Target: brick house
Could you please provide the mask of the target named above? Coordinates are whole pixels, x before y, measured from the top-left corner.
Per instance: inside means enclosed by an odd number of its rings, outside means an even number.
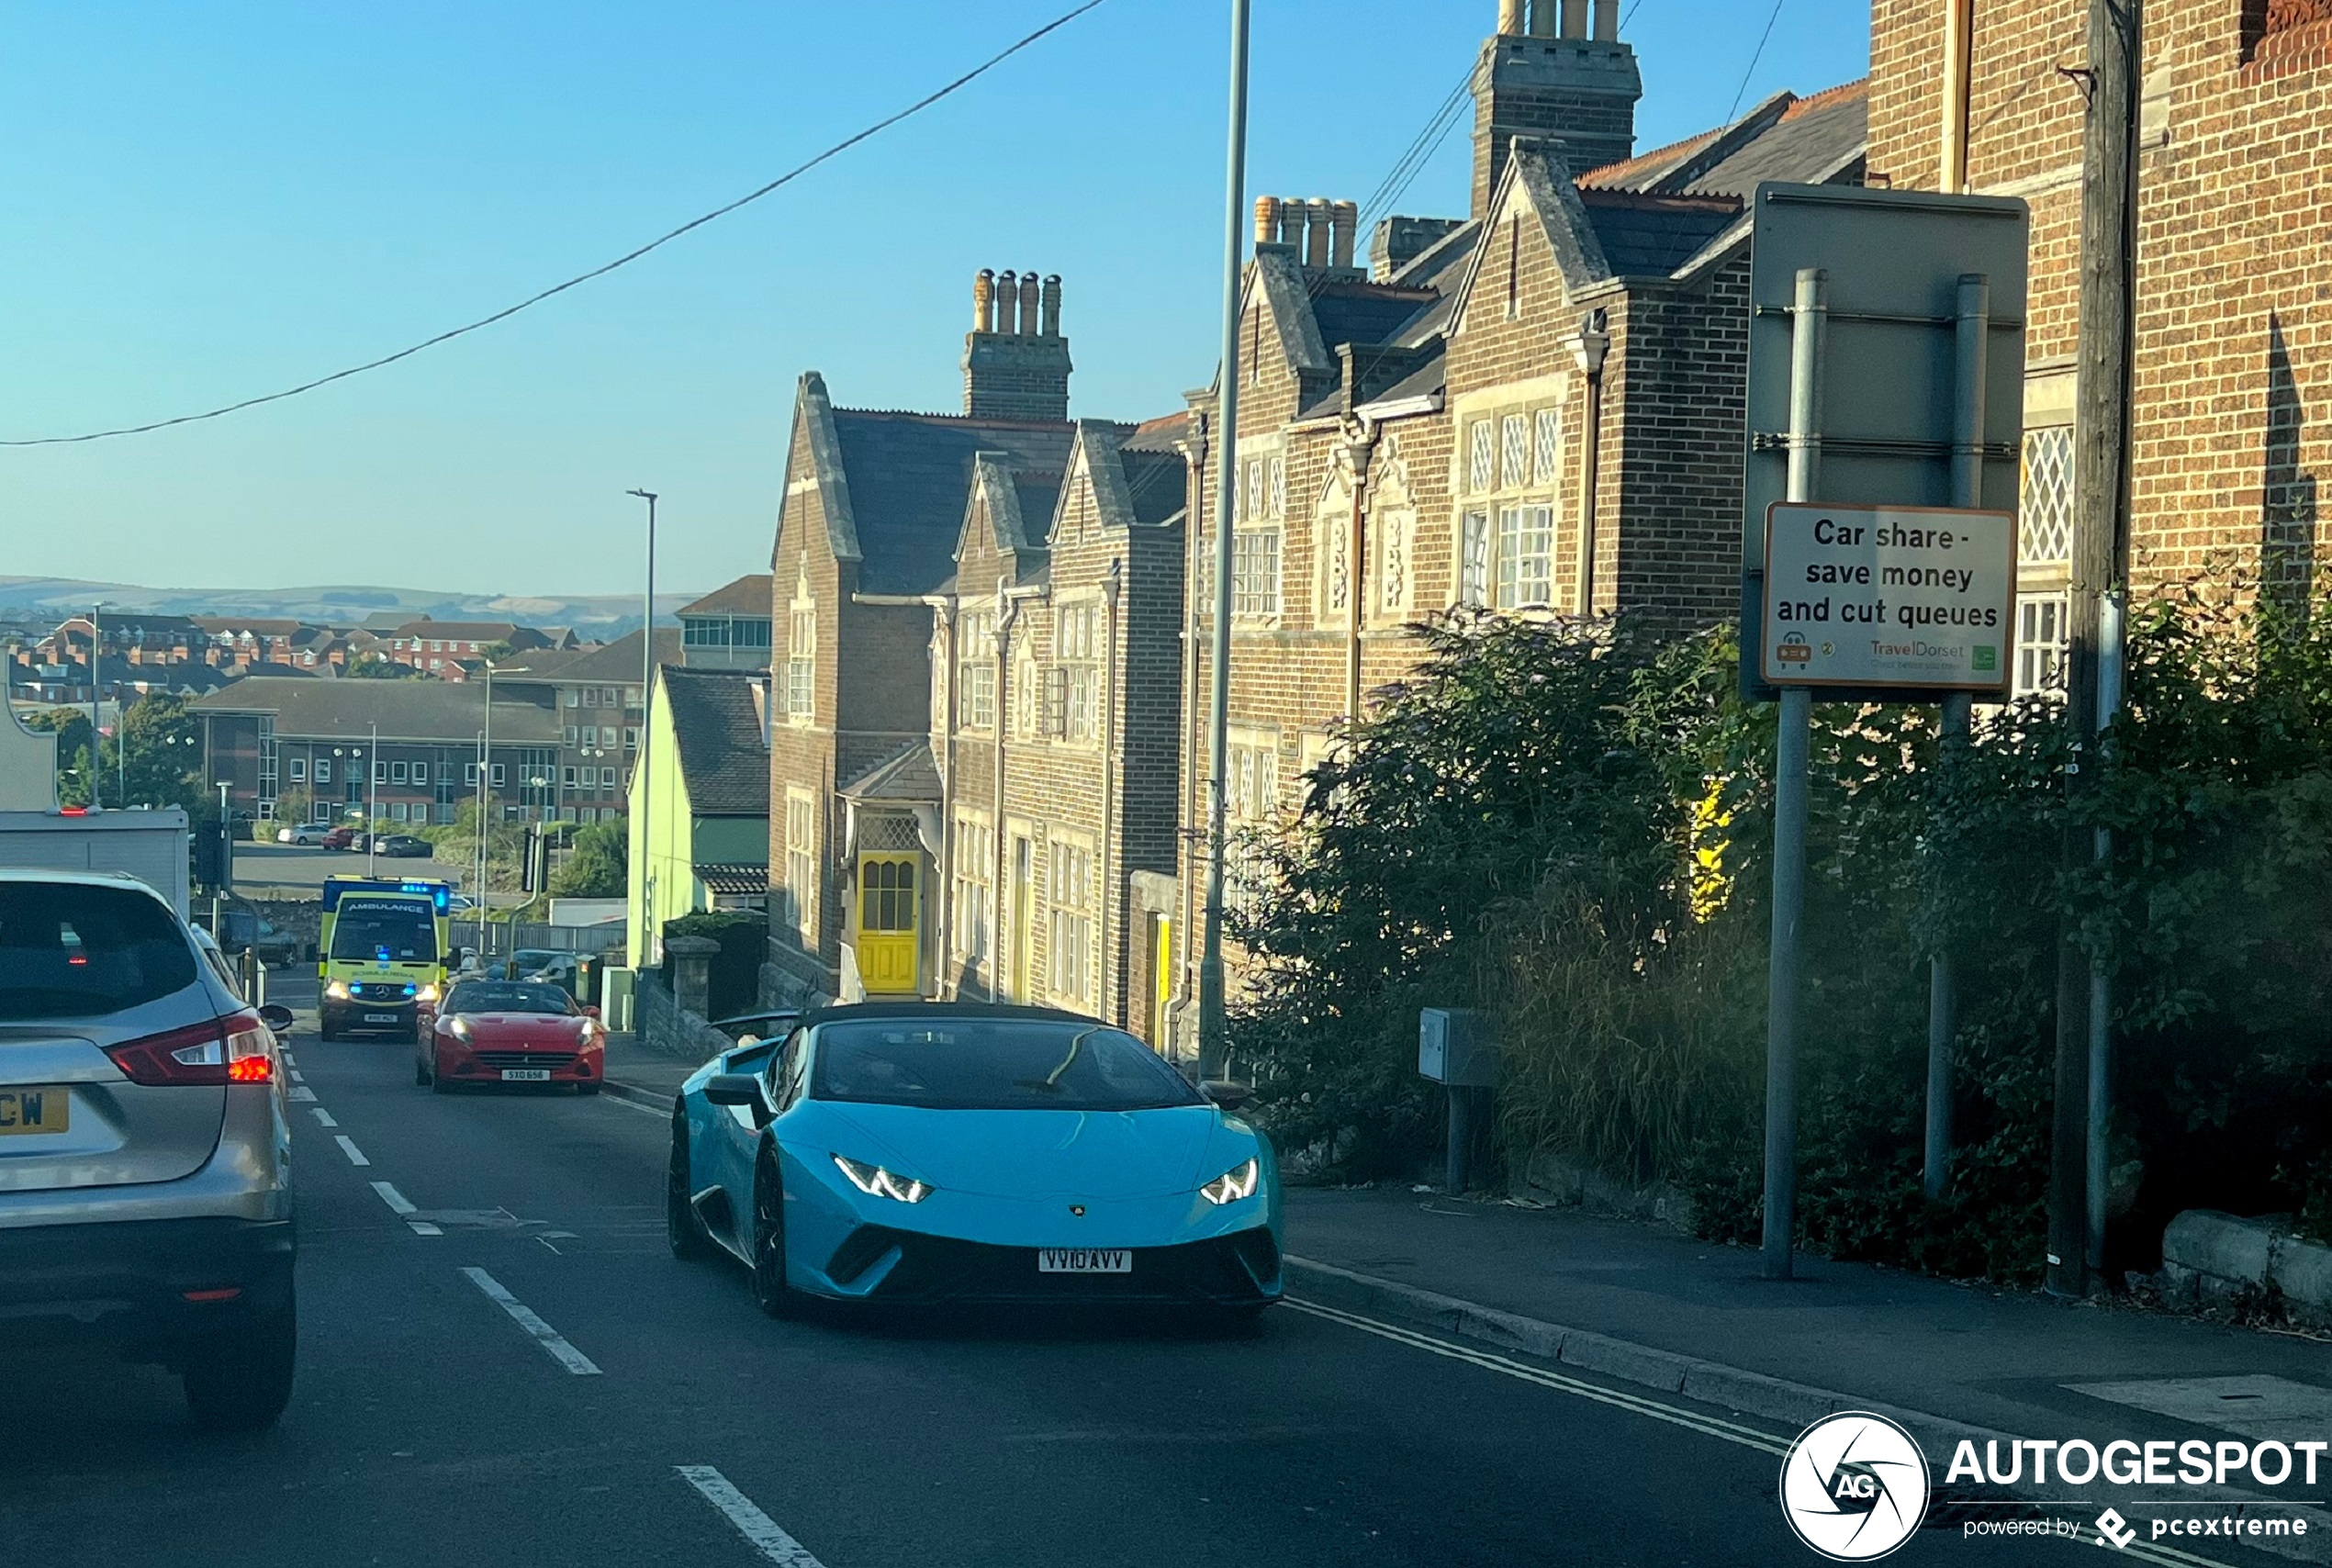
[[[485,650],[501,644],[516,654],[547,647],[550,641],[535,629],[510,622],[439,622],[424,618],[403,624],[388,634],[380,647],[386,657],[438,678],[462,679],[467,677],[464,666],[483,656]]]
[[[2232,0],[2149,6],[2142,77],[2131,521],[2132,582],[2142,590],[2203,572],[2259,579],[2270,592],[2304,597],[2317,580],[2318,475],[2331,457],[2324,410],[2332,398],[2332,275],[2322,241],[2332,226],[2332,6],[2320,0]],[[1873,0],[1870,176],[1900,188],[1966,190],[2025,197],[2032,212],[2017,673],[2020,689],[2057,684],[2072,505],[2071,460],[2084,101],[2075,73],[2086,58],[2085,6],[2073,0],[1976,13],[1961,0]]]
[[[1163,1035],[1160,943],[1172,939],[1180,756],[1180,661],[1188,465],[1179,444],[1186,421],[1179,416],[1137,427],[1081,420],[1061,473],[1017,469],[992,454],[980,456],[955,554],[955,591],[935,607],[932,644],[932,740],[946,838],[939,872],[947,894],[938,914],[939,994],[1039,1002],[1102,1017],[1158,1042]]]
[[[955,555],[979,476],[992,469],[1059,481],[1078,433],[1067,417],[1071,354],[1060,327],[1060,281],[1008,273],[979,280],[974,329],[966,341],[964,412],[942,414],[836,408],[820,374],[803,375],[796,398],[771,567],[770,940],[763,990],[774,997],[927,993],[938,989],[933,876],[946,857],[939,766],[932,752],[931,647],[935,611],[945,610],[957,572]]]
[[[1373,232],[1368,272],[1357,267],[1351,204],[1260,199],[1244,304],[1226,796],[1235,844],[1273,825],[1367,692],[1415,667],[1418,620],[1461,608],[1508,613],[1634,612],[1685,630],[1736,612],[1744,407],[1749,194],[1760,180],[1858,183],[1863,170],[1865,91],[1858,82],[1803,99],[1783,92],[1726,127],[1632,156],[1637,71],[1611,6],[1564,6],[1543,0],[1530,10],[1509,2],[1476,60],[1472,206],[1464,219],[1388,218]],[[1210,460],[1198,514],[1185,700],[1195,716],[1205,705],[1216,502]],[[1206,736],[1193,725],[1182,812],[1193,827],[1206,822]],[[1189,834],[1182,878],[1183,929],[1195,933],[1204,843]],[[1195,1000],[1196,942],[1179,953],[1181,999]],[[1192,396],[1194,415],[1212,411],[1213,390]],[[1235,848],[1231,897],[1242,894]]]
[[[540,648],[522,655],[523,664],[496,677],[496,691],[525,698],[557,713],[558,730],[556,814],[560,820],[586,823],[611,822],[624,816],[643,740],[643,633],[634,631],[613,642],[572,652]],[[683,662],[682,629],[659,626],[655,632],[655,657],[659,665]]]

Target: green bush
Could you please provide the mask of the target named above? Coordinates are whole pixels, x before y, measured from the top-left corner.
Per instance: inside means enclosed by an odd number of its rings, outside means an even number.
[[[2068,736],[2050,705],[2027,701],[1987,716],[1969,743],[1940,756],[1933,709],[1817,707],[1813,740],[1800,1036],[1800,1232],[1811,1248],[1951,1273],[2027,1279],[2042,1265],[2059,934],[2115,980],[2114,1266],[2150,1267],[2167,1217],[2185,1206],[2297,1211],[2319,1233],[2332,1229],[2332,618],[2192,591],[2148,606],[2132,629],[2125,712],[2086,792],[2068,802]],[[1417,1170],[1438,1143],[1438,1109],[1413,1069],[1418,1007],[1472,1004],[1494,1013],[1506,1047],[1498,1131],[1508,1167],[1547,1149],[1629,1178],[1686,1184],[1710,1235],[1746,1239],[1759,1226],[1773,711],[1739,702],[1726,633],[1664,643],[1623,623],[1450,623],[1426,629],[1427,662],[1313,777],[1302,816],[1263,853],[1263,890],[1238,928],[1258,973],[1232,1030],[1274,1131],[1364,1177]],[[1929,952],[1946,940],[1959,958],[1953,1184],[1942,1202],[1920,1191]],[[2110,826],[2116,852],[2102,869],[2064,856],[2069,834]]]

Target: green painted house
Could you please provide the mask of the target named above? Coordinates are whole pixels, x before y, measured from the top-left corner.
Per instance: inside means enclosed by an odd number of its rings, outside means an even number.
[[[765,908],[768,891],[769,757],[767,673],[661,666],[656,668],[650,694],[645,754],[632,790],[627,934],[634,964],[644,967],[659,962],[662,923],[698,910]]]

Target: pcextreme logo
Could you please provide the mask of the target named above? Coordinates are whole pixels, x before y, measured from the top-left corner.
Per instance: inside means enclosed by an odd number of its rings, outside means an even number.
[[[1898,1549],[1918,1530],[1930,1501],[1930,1477],[1924,1455],[1908,1431],[1884,1417],[1863,1412],[1838,1412],[1813,1424],[1798,1437],[1785,1457],[1778,1488],[1784,1514],[1795,1533],[1811,1550],[1833,1561],[1856,1562],[1877,1560]]]

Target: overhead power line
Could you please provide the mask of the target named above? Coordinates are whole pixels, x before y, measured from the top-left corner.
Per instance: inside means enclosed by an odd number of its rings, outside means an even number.
[[[1777,22],[1784,0],[1776,0],[1764,31],[1749,62],[1726,118],[1726,124],[1732,124],[1737,113],[1739,106]]]
[[[619,270],[689,233],[757,201],[854,147],[935,106],[1042,39],[1106,2],[1085,0],[925,96],[836,142],[752,192],[690,220],[601,265],[568,278],[503,308],[390,353],[276,391],[197,412],[145,423],[62,436],[0,440],[0,448],[79,443],[144,433],[207,420],[293,398],[405,360],[430,349],[506,320],[556,296]]]

